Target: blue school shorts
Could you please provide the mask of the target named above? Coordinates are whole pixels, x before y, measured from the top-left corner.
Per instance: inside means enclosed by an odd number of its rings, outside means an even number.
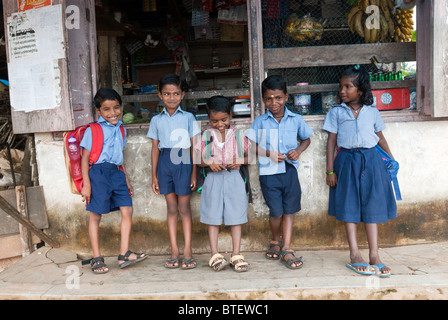
[[[285,173],[270,175],[261,175],[259,178],[262,191],[265,201],[270,210],[270,217],[279,217],[285,214],[293,214],[301,210],[301,189],[298,177],[297,169],[292,165],[286,162],[286,171]]]
[[[132,198],[129,194],[129,190],[126,181],[125,173],[119,169],[117,165],[109,163],[102,163],[100,164],[95,164],[89,169],[89,174],[91,185],[91,196],[90,203],[85,207],[88,211],[99,214],[106,214],[112,211],[119,210],[120,207],[132,207]]]
[[[397,208],[390,178],[388,174],[382,159],[375,148],[359,148],[355,149],[341,149],[336,156],[334,164],[334,171],[337,176],[337,183],[336,187],[330,187],[328,215],[335,216],[338,221],[354,223],[385,223],[397,217]]]
[[[190,149],[169,148],[160,149],[161,151],[159,158],[157,170],[157,177],[159,184],[159,189],[161,194],[167,194],[174,193],[177,195],[190,195],[192,192],[191,187],[192,161]]]

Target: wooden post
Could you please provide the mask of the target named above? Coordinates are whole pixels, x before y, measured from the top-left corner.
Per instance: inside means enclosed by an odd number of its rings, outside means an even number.
[[[22,249],[22,257],[28,256],[33,250],[32,237],[30,231],[26,227],[21,224],[19,224],[20,237],[21,241]],[[28,215],[26,195],[25,186],[16,186],[15,191],[16,189],[16,196],[17,206],[18,210],[24,218],[29,219]]]
[[[59,243],[53,240],[45,234],[28,220],[28,219],[24,217],[11,205],[0,195],[0,207],[3,211],[9,215],[21,224],[25,226],[31,232],[41,239],[43,241],[52,247],[59,248]]]
[[[263,38],[261,11],[261,0],[251,0],[247,2],[248,18],[248,31],[250,70],[250,75],[251,79],[250,83],[251,101],[252,106],[251,111],[251,120],[260,115],[265,113],[264,106],[261,101],[262,96],[261,91],[261,84],[264,78],[264,68],[263,45]]]

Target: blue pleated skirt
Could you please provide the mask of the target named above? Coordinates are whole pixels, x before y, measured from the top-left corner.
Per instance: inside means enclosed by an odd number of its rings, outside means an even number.
[[[397,217],[397,210],[396,203],[390,178],[386,170],[384,163],[375,148],[361,148],[357,149],[341,149],[335,158],[334,167],[334,171],[337,176],[337,187],[330,187],[329,204],[328,215],[335,216],[338,221],[357,223],[361,222],[368,223],[385,223]]]

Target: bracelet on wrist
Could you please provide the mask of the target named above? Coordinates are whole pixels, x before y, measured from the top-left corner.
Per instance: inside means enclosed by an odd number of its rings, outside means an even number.
[[[326,172],[326,175],[330,175],[334,174],[334,171],[330,171],[332,172]]]

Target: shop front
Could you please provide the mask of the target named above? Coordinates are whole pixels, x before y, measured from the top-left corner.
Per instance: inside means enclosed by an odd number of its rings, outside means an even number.
[[[157,82],[166,73],[178,73],[190,85],[181,108],[195,115],[202,128],[207,124],[206,99],[216,95],[224,95],[234,102],[232,122],[238,128],[247,129],[255,117],[265,113],[260,86],[266,75],[280,74],[287,80],[289,97],[287,107],[293,112],[300,114],[313,130],[310,147],[301,155],[298,173],[302,188],[302,210],[295,216],[293,246],[297,250],[316,248],[338,248],[346,245],[344,225],[327,215],[328,187],[325,182],[325,153],[327,133],[322,130],[325,114],[337,101],[339,76],[349,66],[359,64],[369,70],[376,105],[387,126],[384,133],[400,166],[398,178],[403,199],[398,202],[398,218],[379,227],[381,246],[388,246],[446,240],[448,236],[448,182],[447,166],[448,127],[447,84],[443,57],[447,52],[445,36],[448,25],[441,1],[417,1],[411,8],[389,6],[374,8],[369,13],[356,1],[321,0],[173,1],[56,1],[51,6],[62,12],[64,49],[51,57],[60,71],[57,89],[58,97],[50,109],[36,104],[33,109],[18,98],[19,86],[16,90],[12,113],[14,129],[17,133],[34,133],[39,182],[44,189],[49,225],[45,232],[65,247],[80,253],[89,253],[88,218],[80,195],[71,194],[64,161],[62,133],[94,120],[90,101],[98,87],[112,87],[122,95],[125,127],[129,131],[124,161],[134,190],[134,206],[132,248],[154,254],[165,254],[169,252],[165,199],[151,190],[151,142],[146,136],[151,119],[164,108],[157,95]],[[252,163],[249,167],[253,199],[248,211],[249,221],[243,228],[242,251],[260,251],[265,249],[270,233],[268,220],[269,212],[260,189],[257,165]],[[120,214],[116,211],[102,219],[104,255],[115,254],[118,247]],[[191,199],[193,218],[193,251],[208,252],[207,227],[199,222],[200,194],[194,193]],[[17,6],[3,1],[5,27],[12,25]],[[360,24],[376,14],[379,18],[378,33],[368,28],[358,29]],[[230,229],[221,230],[223,250],[231,250]],[[22,58],[9,56],[8,63],[10,78]],[[75,23],[76,11],[80,20],[79,29]]]

